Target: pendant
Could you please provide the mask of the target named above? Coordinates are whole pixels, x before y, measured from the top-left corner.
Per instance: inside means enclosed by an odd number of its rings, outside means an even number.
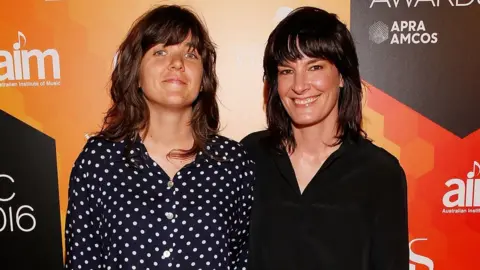
[[[167,184],[168,187],[170,188],[174,186],[174,185],[173,181],[169,181]]]

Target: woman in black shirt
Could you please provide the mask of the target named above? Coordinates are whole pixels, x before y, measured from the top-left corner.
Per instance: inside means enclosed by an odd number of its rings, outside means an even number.
[[[111,92],[113,103],[106,116],[103,128],[96,137],[90,138],[76,161],[71,174],[66,225],[66,269],[246,269],[248,231],[253,179],[252,162],[248,159],[244,150],[237,142],[218,135],[219,115],[216,99],[217,79],[215,71],[216,53],[204,26],[190,10],[176,6],[160,6],[148,12],[136,21],[119,49],[118,61],[111,78]]]
[[[269,37],[264,56],[264,71],[267,94],[266,107],[268,130],[251,134],[242,140],[256,163],[255,201],[252,213],[251,234],[250,270],[321,270],[408,270],[409,262],[406,181],[404,172],[397,159],[384,150],[372,144],[361,127],[362,115],[362,88],[354,43],[347,28],[335,15],[314,7],[303,7],[294,11],[281,21]]]

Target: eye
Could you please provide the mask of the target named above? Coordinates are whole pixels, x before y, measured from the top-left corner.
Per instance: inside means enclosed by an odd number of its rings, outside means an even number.
[[[285,75],[292,74],[293,72],[293,70],[289,69],[281,69],[283,70],[279,70],[279,74],[281,75]]]
[[[162,49],[154,51],[154,55],[156,55],[163,56],[167,54],[167,52],[165,50]]]
[[[315,65],[311,67],[310,66],[310,70],[320,70],[324,68],[322,65]]]
[[[186,55],[187,58],[196,59],[198,59],[198,55],[194,52],[188,52]]]

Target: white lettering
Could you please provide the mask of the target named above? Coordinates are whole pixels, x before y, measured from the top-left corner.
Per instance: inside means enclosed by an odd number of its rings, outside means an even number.
[[[24,232],[30,232],[34,230],[36,226],[36,220],[33,215],[34,209],[28,205],[24,205],[19,207],[16,211],[10,207],[8,207],[7,214],[3,208],[0,208],[0,217],[3,221],[3,225],[0,228],[0,232],[3,232],[6,228],[7,224],[9,224],[9,231],[14,232],[16,227],[17,228]],[[31,213],[20,213],[25,208],[31,211]],[[28,227],[24,228],[25,224],[25,220]],[[13,213],[15,213],[15,220],[13,217]],[[7,215],[8,212],[8,217]]]
[[[15,79],[17,80],[21,80],[22,78],[22,73],[21,56],[21,52],[17,50],[16,49],[13,53],[14,65]]]
[[[25,205],[23,205],[17,210],[16,215],[16,224],[18,228],[24,232],[29,232],[33,230],[36,226],[36,221],[35,217],[31,214],[30,213],[26,213],[20,214],[20,212],[23,208],[27,208],[29,210],[33,212],[34,210],[31,206]],[[26,218],[30,218],[30,219],[32,222],[32,224],[30,228],[26,229],[22,227],[20,220],[25,217]]]
[[[397,34],[394,34],[392,37],[390,44],[400,44],[400,42],[399,42]]]
[[[461,0],[456,0],[456,6],[467,6],[471,5],[474,1],[475,0],[470,0],[470,2],[466,3],[460,3]],[[480,4],[480,0],[478,1]]]
[[[14,183],[14,179],[10,176],[5,174],[0,174],[0,179],[1,181],[3,177],[4,178],[8,180],[12,183]],[[5,199],[1,198],[0,197],[0,202],[7,202],[11,200],[15,197],[15,193],[13,192],[11,196]]]
[[[475,194],[474,199],[473,205],[477,207],[480,206],[480,182],[477,178],[477,181],[475,181],[474,194]]]
[[[445,193],[443,197],[443,203],[445,207],[480,207],[480,179],[469,179],[465,182],[464,180],[458,179],[451,179],[444,184],[448,187],[455,185],[458,187]],[[456,200],[451,201],[453,196],[456,196]]]
[[[7,219],[8,221],[6,214],[2,208],[0,208],[0,212],[2,213],[3,219],[2,217],[3,222],[3,226],[0,228],[0,232],[2,232],[5,228],[7,224]]]
[[[44,80],[46,76],[46,71],[45,62],[48,56],[51,60],[51,65],[52,75],[54,79],[60,79],[61,75],[60,60],[59,52],[54,49],[49,49],[42,51],[37,49],[29,50],[22,50],[28,40],[22,32],[18,32],[17,36],[19,41],[13,44],[13,52],[2,50],[0,50],[0,57],[4,57],[0,63],[0,69],[5,68],[5,73],[0,75],[0,81],[9,80],[11,81],[16,80],[28,80],[31,78],[30,61],[32,57],[36,59],[37,65],[37,79]]]
[[[396,8],[405,6],[409,8],[413,8],[417,7],[421,3],[429,3],[433,7],[440,7],[442,1],[444,3],[447,2],[452,7],[462,7],[469,6],[473,4],[480,4],[480,0],[475,1],[475,0],[438,0],[392,0],[392,2],[389,0],[372,0],[369,8],[373,8],[374,4],[385,4],[390,8]]]
[[[411,39],[414,44],[419,44],[420,42],[420,34],[418,33],[414,33],[413,35],[412,33],[412,37]]]
[[[439,6],[433,1],[435,0],[417,0],[414,7],[418,7],[416,6],[420,3],[418,2],[430,2],[432,5],[434,7]]]
[[[2,62],[0,62],[0,69],[2,68],[6,68],[6,71],[4,75],[0,74],[0,81],[7,80],[5,79],[11,80],[15,80],[14,67],[13,61],[13,57],[11,55],[8,51],[1,51],[0,49],[0,57],[4,57],[6,59]]]
[[[374,4],[379,3],[386,3],[390,9],[391,7],[389,0],[373,0],[371,3],[370,8],[372,8]]]
[[[430,35],[427,33],[423,33],[420,38],[422,43],[427,44],[431,42],[431,35]]]
[[[426,31],[425,22],[424,24],[423,20],[421,20],[417,23],[416,21],[394,21],[391,29],[392,33],[394,31],[398,32],[407,31]]]
[[[35,50],[27,51],[23,50],[22,53],[23,79],[30,79],[30,57],[35,56],[37,61],[38,73],[38,79],[45,79],[45,58],[50,55],[52,59],[52,64],[53,76],[56,80],[60,78],[60,71],[59,56],[57,50],[49,49],[43,52],[39,50]]]
[[[434,263],[430,258],[417,254],[413,252],[412,247],[413,243],[414,243],[418,241],[425,241],[428,239],[424,238],[413,239],[409,244],[410,252],[410,261],[414,263],[415,264],[410,263],[409,268],[409,270],[416,270],[416,264],[424,265],[425,266],[430,270],[434,270]]]
[[[480,163],[476,161],[473,161],[473,170],[467,173],[467,180],[465,181],[461,179],[450,179],[444,184],[448,187],[452,187],[451,186],[456,184],[457,188],[449,191],[444,194],[443,199],[443,203],[445,207],[480,207],[480,179],[475,179],[476,176],[480,175]],[[457,199],[454,201],[450,200],[453,196],[457,196]]]
[[[409,33],[407,34],[400,34],[400,44],[404,44],[405,43],[410,44],[411,42],[411,36],[413,36]]]
[[[465,201],[465,205],[468,206],[473,206],[473,201],[474,191],[473,186],[474,188],[474,183],[473,179],[467,179],[466,188]]]
[[[2,226],[0,228],[0,232],[3,232],[9,224],[9,231],[12,232],[17,228],[24,232],[30,232],[34,230],[36,226],[36,220],[33,214],[34,210],[31,206],[27,205],[22,205],[15,211],[10,205],[8,208],[4,208],[0,207],[0,218]],[[14,179],[10,176],[5,174],[0,174],[0,180],[5,179],[9,180],[11,183],[15,183]],[[0,202],[9,202],[15,197],[15,193],[12,193],[12,195],[5,199],[0,197]],[[27,213],[22,212],[23,209],[26,209],[32,212]]]
[[[391,29],[393,34],[389,44],[422,44],[437,43],[438,41],[437,33],[426,33],[426,28],[425,24],[423,20],[417,21],[410,20],[412,21],[393,21]]]
[[[398,23],[398,21],[394,21],[392,27],[391,31],[393,31],[391,32],[395,31],[399,32],[400,30]]]
[[[416,29],[417,30],[412,30],[415,31],[426,31],[425,25],[423,21],[424,20],[420,20]]]
[[[392,40],[391,38],[390,44],[423,44],[434,43],[438,42],[437,33],[430,34],[428,33],[396,33],[392,35]]]
[[[457,188],[447,192],[443,197],[443,202],[444,206],[449,207],[454,207],[458,206],[462,207],[465,206],[465,184],[463,180],[459,179],[452,179],[447,181],[445,184],[447,187],[451,187],[451,186],[456,184]],[[457,200],[453,201],[450,199],[455,196],[457,196]]]

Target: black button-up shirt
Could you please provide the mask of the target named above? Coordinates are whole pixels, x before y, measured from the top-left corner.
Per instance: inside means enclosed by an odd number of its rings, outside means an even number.
[[[156,162],[150,158],[145,147],[141,141],[137,140],[129,154],[132,162],[128,162],[124,154],[127,145],[124,141],[116,143],[96,137],[89,140],[75,163],[70,179],[68,208],[66,224],[66,269],[136,269],[140,270],[155,269],[241,269],[245,267],[248,253],[248,228],[252,197],[253,176],[252,161],[248,160],[244,149],[237,143],[221,136],[217,136],[208,141],[206,149],[210,154],[199,152],[194,161],[181,169],[171,181],[168,176]]]
[[[408,270],[409,264],[406,184],[404,173],[396,158],[364,138],[357,143],[345,142],[325,162],[302,193],[300,192],[290,160],[286,152],[280,152],[269,146],[269,135],[265,131],[248,135],[242,142],[256,163],[255,201],[252,212],[251,231],[250,270]]]

